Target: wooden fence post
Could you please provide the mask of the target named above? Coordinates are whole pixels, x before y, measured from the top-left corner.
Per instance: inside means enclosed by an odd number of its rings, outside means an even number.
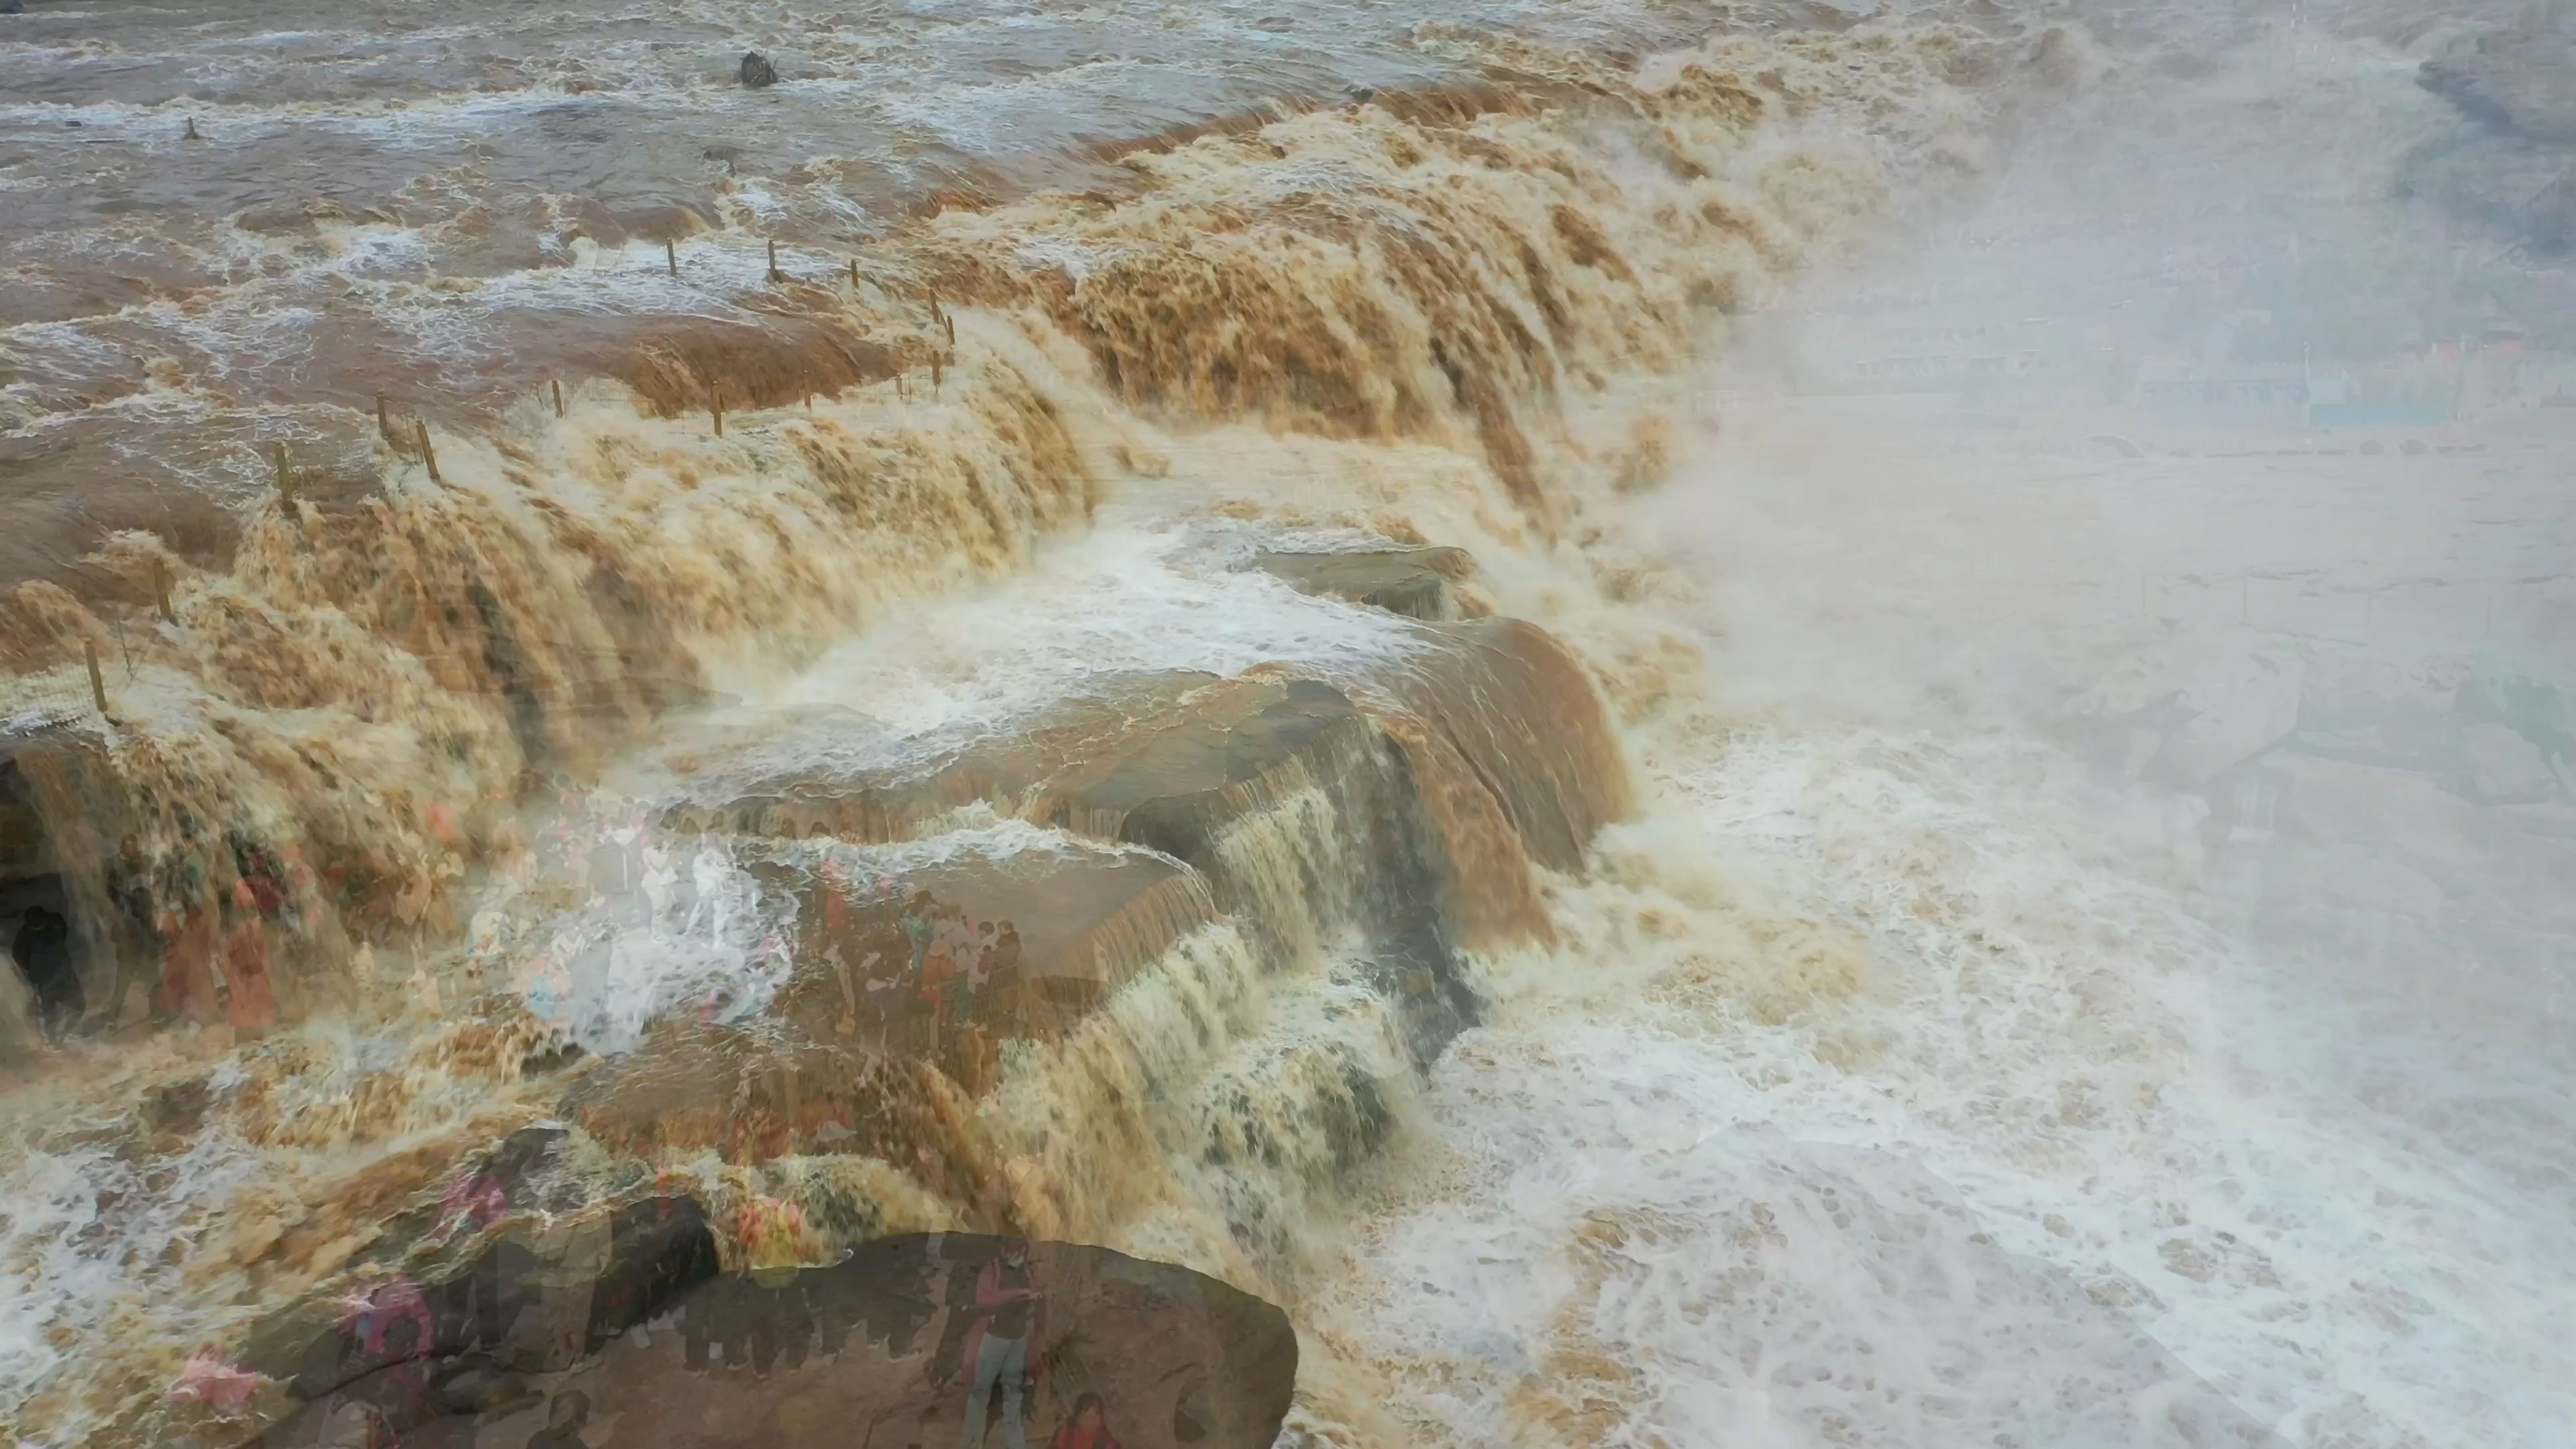
[[[158,612],[164,623],[177,623],[170,598],[170,582],[166,562],[156,555],[152,561],[153,581]]]
[[[108,716],[108,706],[98,654],[94,641],[84,639],[84,650],[86,666],[96,708],[103,719]]]
[[[669,275],[673,278],[677,278],[679,274],[676,259],[675,243],[666,238],[666,263]]]
[[[444,485],[435,455],[428,426],[425,420],[419,420],[416,424],[416,440],[430,480],[435,485]]]

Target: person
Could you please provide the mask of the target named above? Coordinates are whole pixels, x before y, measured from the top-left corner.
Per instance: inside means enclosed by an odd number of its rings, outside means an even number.
[[[857,1028],[859,999],[858,990],[851,967],[844,957],[837,941],[830,941],[824,948],[822,958],[839,990],[843,1009],[835,1024],[836,1034],[850,1036]]]
[[[498,1223],[509,1211],[507,1184],[487,1166],[470,1169],[451,1180],[442,1196],[438,1233],[443,1234],[461,1227],[470,1235]]]
[[[275,1024],[276,1014],[270,946],[264,923],[250,901],[248,886],[237,887],[237,900],[230,913],[234,923],[224,942],[224,973],[229,989],[225,1004],[227,1019],[237,1032],[252,1037]]]
[[[215,910],[186,883],[202,883],[197,874],[182,866],[176,873],[186,892],[175,896],[163,934],[168,943],[155,1005],[163,1016],[200,1024],[212,1021],[220,1007],[221,986],[215,959],[220,944]]]
[[[124,834],[117,857],[111,861],[107,875],[108,891],[118,910],[122,937],[115,981],[101,1014],[110,1024],[122,1014],[133,985],[150,977],[149,963],[160,961],[167,944],[161,932],[161,917],[154,886],[155,867],[144,852],[136,834]]]
[[[590,1449],[580,1432],[587,1422],[590,1406],[589,1396],[578,1390],[568,1390],[556,1395],[549,1404],[547,1424],[527,1441],[527,1449]]]
[[[1050,1449],[1120,1449],[1119,1442],[1106,1425],[1104,1403],[1098,1394],[1085,1392],[1076,1399],[1071,1415],[1059,1428],[1050,1445]]]
[[[910,952],[909,976],[917,982],[924,969],[932,935],[934,907],[931,892],[917,889],[902,912],[901,922]]]
[[[722,894],[728,873],[729,861],[714,837],[709,836],[692,861],[692,879],[695,895],[689,926],[693,931],[702,913],[710,921],[710,939],[722,941],[726,925],[726,910]]]
[[[597,1283],[608,1269],[612,1243],[609,1216],[599,1212],[578,1212],[550,1216],[536,1235],[537,1263],[534,1273],[539,1291],[539,1319],[546,1337],[541,1349],[548,1369],[570,1368],[588,1352],[592,1301]]]
[[[948,1018],[949,986],[956,972],[956,962],[951,947],[952,937],[947,920],[948,906],[933,907],[924,923],[925,943],[920,954],[919,980],[923,999],[931,1008],[935,1035],[944,1040]]]
[[[883,959],[880,952],[870,951],[857,969],[863,979],[870,1016],[877,1026],[879,1050],[885,1050],[888,1046],[892,1024],[899,1002],[900,977],[889,967],[889,974],[879,977],[873,973]]]
[[[1017,994],[1022,948],[1021,939],[1012,920],[1004,919],[998,923],[998,935],[991,924],[986,925],[987,939],[979,954],[976,991],[988,1017],[993,1015],[993,1005],[1024,1005]],[[990,1029],[978,1022],[972,1033],[977,1059],[990,1067],[993,1042],[1008,1029],[998,1023]]]
[[[1001,1383],[1003,1395],[1002,1419],[1007,1449],[1027,1449],[1023,1417],[1024,1383],[1030,1364],[1029,1345],[1042,1328],[1042,1299],[1025,1241],[1014,1239],[977,1276],[972,1311],[975,1319],[965,1343],[963,1359],[968,1387],[965,1415],[959,1438],[960,1449],[979,1449],[986,1434],[986,1409],[994,1384]]]
[[[969,978],[969,999],[983,990],[989,981],[998,949],[994,923],[990,921],[979,922],[977,938],[974,945],[974,966]]]
[[[671,848],[657,838],[647,838],[641,849],[641,872],[639,884],[646,901],[645,916],[647,928],[657,934],[662,931],[670,915],[678,884],[678,873]]]
[[[367,1396],[392,1419],[404,1423],[415,1423],[428,1415],[430,1391],[428,1349],[418,1318],[398,1317],[385,1327],[383,1342],[385,1366],[372,1376]]]

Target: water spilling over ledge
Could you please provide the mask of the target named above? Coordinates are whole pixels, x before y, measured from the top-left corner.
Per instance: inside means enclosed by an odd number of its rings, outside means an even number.
[[[686,225],[578,212],[538,261],[351,283],[301,367],[269,368],[227,328],[343,273],[381,220],[318,210],[233,224],[281,243],[274,275],[11,328],[27,464],[0,609],[9,891],[66,918],[4,1046],[20,1060],[6,1271],[39,1291],[9,1312],[0,1376],[43,1442],[216,1442],[241,1423],[191,1359],[392,1281],[466,1282],[475,1242],[592,1223],[700,1223],[725,1270],[849,1272],[903,1234],[973,1231],[1120,1243],[1293,1303],[1320,1214],[1402,1142],[1431,1066],[1491,1009],[1490,965],[1562,938],[1552,903],[1639,799],[1623,734],[1689,665],[1652,631],[1496,610],[1515,556],[1577,561],[1612,598],[1635,577],[1599,533],[1609,499],[1653,484],[1667,461],[1669,387],[1710,333],[1875,217],[1906,166],[1972,176],[1986,99],[2045,49],[2018,35],[1935,27],[1716,34],[1651,56],[1454,37],[1462,78],[1101,148],[1098,187],[951,193],[861,243],[721,205]],[[574,1344],[637,1394],[680,1391],[690,1337]],[[93,503],[60,519],[37,505],[82,489]]]

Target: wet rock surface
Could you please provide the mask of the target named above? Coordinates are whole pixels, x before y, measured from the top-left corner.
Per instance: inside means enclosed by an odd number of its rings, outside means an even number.
[[[1256,556],[1252,566],[1279,578],[1306,593],[1333,596],[1427,621],[1458,618],[1459,610],[1450,586],[1473,571],[1473,559],[1462,549],[1435,546],[1342,552],[1264,551]]]
[[[772,63],[758,52],[747,52],[742,58],[737,69],[737,78],[740,84],[747,88],[762,88],[775,84],[778,79],[777,73]]]
[[[2557,780],[2540,745],[2499,722],[2468,725],[2461,730],[2460,753],[2472,797],[2483,802],[2517,802],[2549,800],[2557,795]]]
[[[557,1202],[553,1211],[511,1194],[482,1172],[469,1172],[434,1230],[453,1251],[424,1250],[409,1262],[377,1265],[352,1286],[279,1313],[252,1330],[226,1361],[278,1388],[259,1393],[253,1417],[295,1424],[361,1403],[389,1425],[414,1424],[440,1416],[488,1414],[536,1404],[532,1380],[568,1369],[720,1272],[715,1240],[701,1207],[688,1197],[646,1196],[611,1206]],[[243,1442],[245,1436],[216,1434],[204,1442]]]
[[[2225,650],[2193,664],[2174,656],[2132,659],[2071,701],[2067,722],[2104,773],[2198,796],[2204,879],[2239,886],[2256,930],[2272,940],[2343,952],[2375,969],[2403,961],[2501,991],[2576,950],[2576,816],[2576,748],[2560,686],[2463,660]]]
[[[2576,20],[2562,19],[2553,24],[2535,21],[2477,37],[2454,53],[2424,62],[2418,73],[2419,85],[2453,103],[2463,114],[2492,130],[2537,141],[2576,145],[2576,89],[2569,86],[2568,77],[2576,72]]]
[[[2563,18],[2553,23],[2529,23],[2478,37],[2452,53],[2423,63],[2418,83],[2456,106],[2465,123],[2459,134],[2410,156],[2401,175],[2400,188],[2521,241],[2541,255],[2564,257],[2576,248],[2576,182],[2567,174],[2566,149],[2576,143],[2576,89],[2566,78],[2576,74],[2576,23]]]
[[[528,1302],[548,1330],[588,1312],[574,1358],[530,1371],[488,1351],[470,1294],[460,1311],[442,1289],[403,1298],[316,1336],[303,1356],[334,1369],[296,1380],[297,1403],[262,1434],[223,1441],[280,1449],[394,1442],[451,1446],[681,1446],[742,1442],[781,1446],[956,1442],[970,1417],[989,1420],[988,1433],[1019,1420],[1032,1442],[1048,1442],[1062,1423],[1104,1426],[1122,1445],[1252,1449],[1274,1442],[1296,1386],[1297,1340],[1280,1309],[1199,1273],[1098,1248],[1039,1242],[1007,1262],[1007,1240],[951,1233],[883,1238],[828,1266],[718,1274],[704,1257],[664,1262],[648,1296],[614,1275],[587,1285],[560,1260],[492,1265],[496,1303]],[[991,1300],[1022,1288],[1037,1293],[1025,1312]]]
[[[581,791],[568,764],[543,773],[561,813],[508,823],[452,801],[407,802],[433,844],[487,839],[505,875],[465,917],[432,913],[400,876],[297,880],[257,838],[215,842],[232,872],[204,886],[262,911],[280,881],[338,904],[384,959],[361,970],[457,1025],[434,1051],[439,1070],[507,1086],[511,1108],[428,1135],[360,1182],[316,1189],[331,1209],[243,1224],[223,1251],[294,1307],[247,1334],[241,1358],[194,1365],[139,1432],[206,1429],[243,1404],[307,1403],[290,1442],[329,1442],[365,1423],[414,1423],[401,1442],[464,1443],[552,1398],[546,1382],[658,1312],[651,1304],[727,1264],[784,1267],[939,1224],[1073,1236],[1112,1230],[1157,1142],[1225,1183],[1221,1228],[1251,1261],[1293,1256],[1291,1193],[1328,1190],[1382,1150],[1417,1079],[1482,1012],[1466,952],[1545,934],[1537,871],[1580,870],[1593,833],[1628,807],[1625,767],[1590,677],[1546,631],[1514,620],[1459,620],[1445,586],[1468,566],[1457,550],[1396,549],[1337,557],[1303,575],[1318,595],[1402,615],[1403,648],[1321,679],[1290,666],[1105,675],[1014,726],[921,749],[853,709],[764,714],[760,739],[727,738],[740,713],[715,710],[670,748],[673,776],[729,783],[690,804]],[[161,1089],[137,1113],[149,1150],[172,1155],[248,1111],[245,1093],[200,1082]],[[90,857],[114,856],[118,816],[59,808],[90,791],[78,743],[27,755],[49,821],[79,820]],[[533,748],[577,709],[575,694],[529,682],[512,727]],[[899,766],[727,770],[727,758],[831,760],[808,735]],[[166,876],[147,864],[88,883],[90,920],[116,921],[124,889]],[[1244,1051],[1283,1000],[1324,1026],[1275,1051]],[[518,635],[496,615],[483,652],[507,693]],[[1200,1403],[1167,1424],[1175,1443],[1207,1443],[1214,1410]],[[712,1336],[699,1366],[760,1359]],[[308,928],[339,928],[336,914],[306,907]]]
[[[1403,983],[1419,1049],[1433,1053],[1476,1012],[1453,959],[1458,944],[1544,931],[1531,865],[1578,870],[1592,834],[1627,808],[1625,767],[1589,678],[1545,631],[1513,620],[1424,625],[1415,657],[1354,689],[1267,670],[1232,679],[1185,673],[1126,679],[1006,737],[979,741],[920,769],[770,778],[755,794],[673,815],[677,822],[742,826],[786,837],[894,842],[936,830],[943,815],[971,803],[1090,839],[1147,847],[1203,876],[1215,907],[1254,928],[1275,956],[1340,927],[1357,927],[1385,959],[1367,969]],[[1044,895],[1078,855],[1053,854],[1022,865],[1020,878],[967,887],[963,911],[977,932],[1019,922],[1018,984],[981,990],[976,1010],[998,1023],[1060,1017],[1103,976],[1037,966],[1053,948],[1027,935],[1032,918],[1081,919]],[[833,950],[853,974],[844,1001],[912,955],[898,935],[906,904],[880,900],[862,908],[827,894],[807,916],[868,917]],[[1431,550],[1397,550],[1413,572]]]

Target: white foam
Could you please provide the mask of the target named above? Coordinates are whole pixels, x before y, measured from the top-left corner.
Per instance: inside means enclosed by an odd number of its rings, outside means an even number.
[[[2498,1133],[2489,1152],[2528,1151],[2523,1180],[2345,1095],[2331,1066],[2363,1024],[2295,991],[2099,835],[2104,809],[2044,747],[1867,735],[1755,738],[1676,790],[1689,802],[1610,850],[1652,851],[1675,881],[1711,872],[1744,916],[1841,923],[1868,943],[1862,989],[1777,1026],[1744,1009],[1755,990],[1641,992],[1668,968],[1729,949],[1714,925],[1666,943],[1600,924],[1661,895],[1602,884],[1571,892],[1565,906],[1594,925],[1574,954],[1503,975],[1505,1005],[1438,1067],[1432,1129],[1452,1157],[1414,1206],[1369,1224],[1325,1322],[1399,1363],[1462,1359],[1472,1391],[1414,1385],[1404,1405],[1462,1444],[1505,1438],[1515,1392],[1565,1386],[1559,1355],[1591,1348],[1633,1370],[1611,1442],[2174,1445],[2240,1442],[2258,1426],[2304,1444],[2549,1444],[2576,1421],[2576,1351],[2537,1325],[2576,1293],[2564,1145]],[[2561,1116],[2576,1079],[2536,1063],[2520,1080],[2525,1112]],[[2491,1111],[2514,1090],[2481,1073]],[[2436,1093],[2443,1079],[2382,1060]],[[2060,782],[2033,794],[2034,766]]]
[[[1405,656],[1418,647],[1392,616],[1302,595],[1264,573],[1235,571],[1190,557],[1193,539],[1186,531],[1119,520],[1108,513],[1088,537],[1044,550],[1030,569],[1000,584],[891,608],[860,636],[834,649],[767,702],[779,707],[843,706],[883,724],[888,736],[854,742],[843,733],[811,743],[824,759],[855,766],[900,763],[939,743],[999,731],[1061,700],[1085,694],[1102,679],[1141,672],[1196,670],[1229,675],[1271,661],[1338,670]]]

